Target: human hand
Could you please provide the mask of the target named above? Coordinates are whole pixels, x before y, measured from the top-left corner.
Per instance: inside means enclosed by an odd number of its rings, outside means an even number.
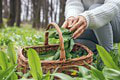
[[[68,29],[70,29],[72,26],[73,25],[77,22],[76,18],[72,16],[70,17],[63,23],[62,27]]]
[[[70,31],[74,31],[73,36],[72,36],[75,40],[77,38],[83,33],[87,26],[87,22],[85,18],[86,17],[80,16],[75,17],[77,18],[73,17],[69,17],[63,24],[62,27],[65,28],[69,29]]]

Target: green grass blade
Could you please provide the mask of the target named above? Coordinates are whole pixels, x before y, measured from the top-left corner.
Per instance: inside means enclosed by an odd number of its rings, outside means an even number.
[[[78,66],[79,70],[79,72],[81,72],[83,77],[90,75],[89,74],[89,70],[86,68],[82,66]]]
[[[44,75],[45,76],[41,79],[44,80],[51,80],[50,77],[50,72],[48,70],[48,73]]]
[[[59,68],[58,66],[53,73],[53,74],[56,73]],[[54,80],[54,75],[51,75],[51,76],[50,80]]]
[[[61,73],[55,73],[50,75],[53,75],[61,79],[62,80],[75,80],[73,78],[68,75]]]
[[[118,45],[118,53],[120,57],[120,42]]]
[[[108,52],[102,47],[97,45],[97,49],[100,56],[102,60],[107,67],[119,70],[119,69],[115,63],[114,62],[112,58]]]
[[[114,80],[120,80],[120,71],[114,69],[108,68],[104,68],[103,71],[104,76],[109,79]]]
[[[6,53],[5,53],[1,51],[0,52],[0,65],[2,68],[2,70],[6,70],[8,67],[8,59]]]
[[[9,73],[5,79],[5,80],[9,80],[9,79],[13,80],[17,80],[18,78],[15,72],[16,68],[16,65],[10,73]]]
[[[6,77],[14,70],[15,66],[12,66],[10,67],[4,71],[2,71],[0,75],[0,79],[4,79],[2,78],[6,79],[4,78]]]
[[[93,76],[101,80],[105,80],[105,78],[102,72],[95,68],[96,67],[90,66],[91,67],[91,71],[92,75],[95,75]]]
[[[39,79],[39,74],[41,79],[43,75],[40,61],[39,57],[36,51],[32,49],[29,49],[27,52],[28,58],[28,62],[30,67],[31,73],[34,79]]]
[[[9,43],[8,46],[8,53],[10,60],[13,65],[15,65],[17,61],[17,57],[14,47],[12,43]]]

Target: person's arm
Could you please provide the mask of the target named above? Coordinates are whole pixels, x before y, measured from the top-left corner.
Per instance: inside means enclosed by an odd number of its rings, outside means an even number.
[[[67,19],[72,16],[75,17],[77,16],[84,11],[84,8],[82,4],[81,0],[67,0],[65,10],[65,15],[66,19]]]
[[[101,6],[91,10],[90,11],[86,11],[81,14],[80,15],[85,17],[87,21],[87,24],[90,28],[95,29],[101,27],[105,25],[109,22],[119,13],[120,13],[120,0],[105,0],[104,4]]]

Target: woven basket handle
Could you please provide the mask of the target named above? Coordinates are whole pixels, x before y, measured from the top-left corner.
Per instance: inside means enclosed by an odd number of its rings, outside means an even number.
[[[59,35],[60,45],[60,59],[61,61],[65,61],[66,59],[64,47],[64,41],[61,30],[60,30],[59,26],[55,23],[51,22],[53,23],[48,24],[45,34],[45,45],[48,45],[48,36],[50,34],[46,31],[49,30],[51,26],[55,27],[55,28],[57,31]]]

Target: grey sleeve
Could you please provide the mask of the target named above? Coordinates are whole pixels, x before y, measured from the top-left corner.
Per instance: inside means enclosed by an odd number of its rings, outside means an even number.
[[[84,11],[84,8],[82,3],[81,0],[67,0],[65,10],[65,15],[66,19],[71,16],[77,17],[75,16],[77,16]]]
[[[87,21],[88,26],[93,29],[99,28],[105,25],[111,21],[120,11],[120,0],[105,0],[104,4],[101,6],[91,10],[83,12],[82,14],[79,14],[85,17]]]

